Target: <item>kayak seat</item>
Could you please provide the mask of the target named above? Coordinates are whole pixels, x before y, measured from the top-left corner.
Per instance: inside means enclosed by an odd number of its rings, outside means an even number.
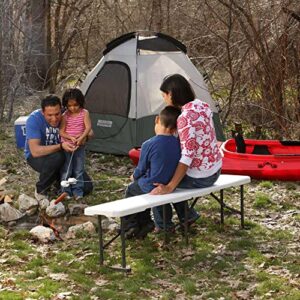
[[[234,136],[236,147],[236,152],[239,153],[246,153],[246,145],[242,134],[240,133],[235,133]]]
[[[254,145],[254,150],[253,148],[252,154],[265,155],[271,155],[270,151],[269,150],[267,145]]]

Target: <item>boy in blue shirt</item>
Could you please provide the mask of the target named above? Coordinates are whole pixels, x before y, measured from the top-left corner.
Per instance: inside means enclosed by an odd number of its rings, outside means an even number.
[[[155,119],[155,136],[146,141],[142,144],[139,162],[131,178],[133,181],[127,188],[125,195],[126,199],[128,197],[149,193],[155,188],[154,183],[159,182],[163,182],[168,183],[175,171],[181,155],[179,139],[173,135],[176,131],[176,127],[177,119],[181,112],[178,108],[171,106],[166,106]],[[150,215],[150,208],[145,211],[125,217],[125,234],[126,238],[143,238],[154,229],[154,225]]]

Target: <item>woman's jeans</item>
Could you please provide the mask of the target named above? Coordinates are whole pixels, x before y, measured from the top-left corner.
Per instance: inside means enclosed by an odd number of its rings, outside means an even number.
[[[221,169],[211,176],[204,178],[193,178],[186,175],[179,184],[177,188],[187,189],[198,188],[203,188],[212,186],[218,178],[221,172]],[[154,217],[155,225],[160,228],[163,228],[163,206],[159,206],[152,209]],[[173,205],[178,216],[180,222],[184,224],[185,218],[185,201],[181,202],[172,204]],[[170,204],[165,205],[166,219],[166,229],[173,227],[174,225],[172,221],[172,208]],[[188,221],[194,221],[199,218],[199,214],[192,208],[189,208],[188,213]]]
[[[63,191],[68,193],[71,197],[72,195],[77,196],[83,196],[84,192],[84,180],[83,176],[84,170],[85,148],[84,146],[80,146],[76,151],[72,152],[65,152],[65,162],[63,167],[61,171],[61,179],[62,181],[67,180],[71,177],[77,179],[77,183],[64,188]]]

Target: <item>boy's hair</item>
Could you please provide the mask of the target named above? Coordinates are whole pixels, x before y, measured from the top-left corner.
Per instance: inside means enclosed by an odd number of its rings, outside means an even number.
[[[165,127],[169,129],[176,129],[177,127],[177,119],[180,114],[181,114],[181,110],[179,108],[172,106],[167,106],[160,112],[159,116],[161,124]]]
[[[84,95],[82,93],[78,88],[68,88],[63,95],[62,99],[62,103],[64,107],[67,107],[68,101],[72,99],[75,99],[81,108],[83,108],[85,103]]]
[[[174,106],[178,106],[180,107],[194,100],[195,98],[195,93],[192,87],[189,83],[186,78],[179,74],[175,74],[165,77],[160,87],[161,91],[168,94],[171,93],[171,97],[172,103]]]
[[[41,100],[41,105],[42,111],[44,111],[46,107],[51,106],[55,106],[59,105],[61,108],[61,101],[59,97],[55,95],[51,95],[53,94],[47,96]]]

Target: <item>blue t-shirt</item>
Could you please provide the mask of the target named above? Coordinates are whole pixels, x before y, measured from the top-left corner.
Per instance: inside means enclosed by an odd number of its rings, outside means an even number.
[[[55,145],[60,143],[59,127],[53,127],[49,125],[46,121],[44,116],[42,113],[41,108],[32,112],[27,120],[26,125],[26,137],[24,153],[26,160],[31,154],[28,144],[28,139],[40,139],[40,145]]]
[[[138,165],[134,171],[133,178],[138,181],[139,186],[143,192],[148,193],[156,187],[152,183],[159,183],[166,184],[170,181],[174,174],[181,155],[179,139],[174,136],[162,135],[158,135],[151,138],[143,143],[141,149],[140,157]]]

